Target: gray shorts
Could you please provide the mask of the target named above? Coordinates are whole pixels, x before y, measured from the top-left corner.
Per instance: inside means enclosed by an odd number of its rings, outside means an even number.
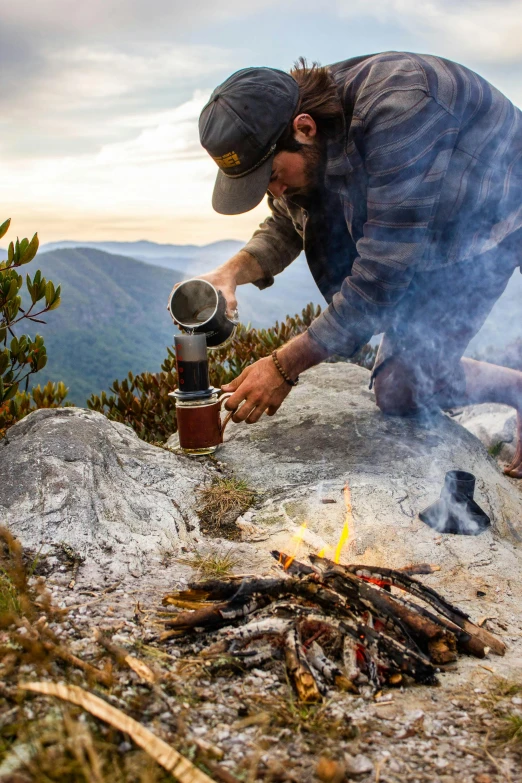
[[[495,303],[504,291],[515,268],[522,263],[522,231],[518,231],[494,249],[472,260],[428,272],[420,272],[414,276],[408,289],[391,316],[380,345],[372,374],[372,381],[393,358],[397,358],[407,374],[409,383],[415,388],[415,402],[418,406],[446,408],[466,403],[464,372],[460,361],[470,341],[481,328]]]

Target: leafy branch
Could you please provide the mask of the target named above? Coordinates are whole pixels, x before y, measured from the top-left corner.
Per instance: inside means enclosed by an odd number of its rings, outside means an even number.
[[[36,256],[39,245],[38,235],[34,234],[31,240],[26,238],[10,242],[7,253],[7,259],[0,262],[0,413],[5,410],[5,404],[13,399],[19,391],[20,386],[25,380],[25,391],[28,387],[29,376],[41,370],[46,365],[47,357],[43,338],[37,334],[34,339],[28,335],[17,336],[13,328],[25,319],[31,322],[44,323],[38,317],[60,306],[60,285],[56,289],[52,281],[47,281],[38,269],[32,278],[28,273],[24,282],[31,301],[27,310],[22,307],[22,291],[24,280],[18,269],[32,261]],[[11,220],[9,219],[0,225],[0,239],[6,234],[10,227]]]

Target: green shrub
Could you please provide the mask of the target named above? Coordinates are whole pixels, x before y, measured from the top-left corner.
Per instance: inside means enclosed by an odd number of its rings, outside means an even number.
[[[18,335],[18,325],[24,321],[43,323],[40,317],[47,312],[58,307],[60,303],[60,287],[42,277],[39,269],[32,278],[27,273],[25,281],[30,303],[26,308],[22,307],[21,291],[24,281],[22,275],[16,270],[32,261],[36,255],[40,243],[36,233],[30,241],[26,238],[9,243],[8,258],[0,263],[0,438],[4,436],[6,429],[36,407],[54,407],[62,402],[68,392],[62,384],[47,384],[43,391],[38,386],[29,396],[27,392],[30,376],[38,372],[46,365],[47,357],[43,338],[37,334],[33,340],[28,334]],[[10,225],[9,219],[0,226],[0,239],[6,234]],[[25,391],[20,389],[25,382]]]
[[[90,409],[104,413],[108,418],[131,425],[140,438],[152,443],[162,443],[177,430],[174,399],[167,395],[178,386],[174,349],[168,348],[168,355],[162,365],[162,371],[158,373],[143,373],[135,376],[130,372],[125,380],[113,382],[109,395],[103,391],[99,397],[94,395],[86,402]],[[226,346],[209,352],[209,366],[211,383],[217,388],[235,378],[250,364],[277,349],[293,337],[305,331],[322,309],[310,303],[302,312],[301,316],[288,317],[281,323],[267,329],[252,329],[243,325],[239,325],[233,338]],[[367,367],[372,367],[376,349],[365,345],[352,361]]]
[[[53,408],[70,405],[73,403],[63,403],[69,391],[63,382],[54,383],[50,381],[42,388],[38,385],[34,387],[28,392],[24,391],[16,393],[14,397],[0,410],[0,439],[4,436],[7,429],[33,411],[42,408]]]

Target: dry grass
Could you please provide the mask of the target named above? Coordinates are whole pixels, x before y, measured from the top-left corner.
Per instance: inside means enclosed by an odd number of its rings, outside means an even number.
[[[219,478],[209,486],[199,490],[200,500],[200,505],[197,512],[202,524],[202,532],[227,537],[232,539],[239,537],[239,532],[234,523],[236,518],[250,507],[256,498],[256,494],[244,481],[233,478]]]
[[[81,711],[62,707],[51,720],[47,717],[41,720],[21,721],[16,728],[17,740],[4,755],[4,760],[12,758],[16,769],[16,760],[24,757],[24,748],[30,748],[30,757],[21,764],[16,773],[16,780],[34,783],[48,783],[52,781],[63,783],[161,783],[172,780],[172,776],[165,771],[144,752],[131,745],[125,735],[104,726],[85,716],[80,720]]]
[[[520,715],[510,714],[504,718],[503,724],[498,732],[498,739],[503,742],[513,744],[522,747],[522,718]]]
[[[513,681],[502,677],[495,677],[493,680],[493,684],[488,693],[487,699],[491,707],[503,699],[516,696],[522,693],[522,683],[517,681]]]
[[[6,613],[11,613],[20,614],[20,604],[18,592],[15,586],[7,574],[3,569],[0,569],[0,616]]]
[[[329,700],[319,705],[308,705],[300,703],[295,697],[289,684],[287,695],[283,696],[275,695],[265,695],[252,701],[249,705],[249,711],[253,714],[259,713],[267,716],[267,721],[273,729],[288,728],[295,734],[313,735],[318,738],[332,738],[345,741],[353,740],[357,735],[357,730],[351,721],[343,719],[333,719],[329,714],[329,710],[332,704]]]
[[[235,567],[239,564],[239,560],[229,551],[225,553],[215,552],[204,554],[199,552],[195,552],[191,555],[178,561],[190,566],[197,571],[197,579],[203,578],[205,579],[214,578],[224,578],[230,575]]]
[[[518,751],[522,750],[522,717],[511,712],[511,698],[522,695],[522,682],[496,676],[483,702],[495,716],[495,726],[491,735],[493,746],[509,744],[516,747]]]

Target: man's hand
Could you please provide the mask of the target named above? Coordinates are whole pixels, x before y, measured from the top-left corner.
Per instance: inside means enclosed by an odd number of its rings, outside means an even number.
[[[274,415],[292,388],[279,373],[271,357],[266,357],[249,366],[235,379],[231,383],[222,386],[223,391],[234,393],[225,403],[225,409],[234,410],[241,406],[231,419],[236,422],[245,421],[249,423],[256,423],[265,411],[269,415]],[[278,352],[278,357],[288,375],[294,379],[302,372],[324,360],[329,354],[327,350],[319,345],[305,332],[284,345]]]
[[[242,249],[224,264],[212,271],[204,275],[197,276],[197,279],[205,280],[213,285],[224,297],[227,303],[227,317],[234,319],[236,315],[237,307],[236,290],[237,286],[258,280],[263,278],[264,274],[256,259]],[[169,303],[174,291],[180,283],[178,282],[173,288],[169,297]]]
[[[249,424],[257,422],[265,411],[269,416],[274,415],[292,388],[282,377],[275,366],[271,356],[261,359],[249,366],[236,378],[230,383],[222,386],[222,391],[235,393],[225,402],[225,409],[234,410],[238,409],[231,419],[235,422],[244,421]]]
[[[229,318],[233,319],[237,317],[237,305],[236,291],[237,285],[235,277],[232,273],[219,269],[217,269],[207,274],[198,276],[198,279],[204,280],[212,284],[216,290],[221,292],[226,301],[227,305],[226,313]]]

